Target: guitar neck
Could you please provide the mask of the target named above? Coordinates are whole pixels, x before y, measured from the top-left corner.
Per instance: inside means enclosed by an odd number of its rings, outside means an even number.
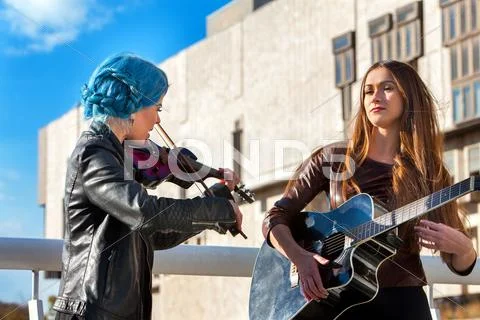
[[[395,228],[404,223],[421,216],[463,196],[469,193],[480,189],[480,176],[473,176],[451,186],[447,187],[399,208],[383,215],[373,220],[356,227],[353,231],[356,241],[367,239],[381,234]]]

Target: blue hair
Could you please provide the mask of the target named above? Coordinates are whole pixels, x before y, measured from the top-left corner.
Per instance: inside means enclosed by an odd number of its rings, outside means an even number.
[[[105,122],[108,117],[114,117],[128,120],[129,116],[144,107],[154,105],[161,97],[165,95],[168,89],[168,80],[165,72],[151,63],[133,54],[127,53],[121,53],[108,58],[97,67],[90,78],[88,84],[84,85],[82,89],[82,103],[84,107],[84,118]]]

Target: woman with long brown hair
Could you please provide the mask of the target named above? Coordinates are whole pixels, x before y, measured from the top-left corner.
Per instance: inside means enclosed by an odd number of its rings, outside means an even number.
[[[354,125],[352,137],[348,142],[328,145],[315,152],[303,163],[287,186],[283,196],[266,215],[263,226],[264,235],[268,242],[297,266],[299,274],[301,288],[307,300],[327,298],[328,292],[324,287],[319,273],[318,264],[327,264],[327,260],[319,255],[304,249],[294,239],[295,234],[302,232],[303,221],[298,213],[320,192],[326,192],[333,208],[359,192],[370,194],[376,203],[390,210],[400,207],[449,185],[451,178],[443,163],[443,140],[437,121],[434,100],[430,91],[413,68],[407,64],[396,61],[374,63],[367,71],[361,85],[360,106]],[[458,212],[458,207],[454,201],[429,213],[420,220],[414,220],[399,226],[398,237],[403,241],[394,257],[385,261],[378,270],[379,292],[373,301],[350,309],[341,315],[339,319],[359,319],[364,317],[379,319],[431,319],[427,298],[422,289],[426,281],[419,254],[422,247],[441,252],[442,259],[454,273],[468,275],[475,265],[476,253]],[[324,173],[326,167],[331,167],[333,171],[339,171],[344,179],[334,179]],[[341,155],[345,160],[341,165],[331,160],[333,155]]]

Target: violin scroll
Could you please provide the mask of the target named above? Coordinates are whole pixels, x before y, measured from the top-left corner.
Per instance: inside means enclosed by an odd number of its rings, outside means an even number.
[[[234,192],[244,201],[245,201],[248,203],[253,203],[255,200],[255,195],[253,192],[246,188],[244,184],[240,184],[236,186],[235,187]]]

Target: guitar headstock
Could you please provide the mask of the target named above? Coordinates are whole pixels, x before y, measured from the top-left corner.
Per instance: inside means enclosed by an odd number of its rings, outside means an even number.
[[[255,194],[248,189],[245,188],[245,185],[241,184],[243,185],[237,185],[234,190],[236,194],[240,196],[242,199],[243,200],[249,203],[253,203],[255,200]]]

